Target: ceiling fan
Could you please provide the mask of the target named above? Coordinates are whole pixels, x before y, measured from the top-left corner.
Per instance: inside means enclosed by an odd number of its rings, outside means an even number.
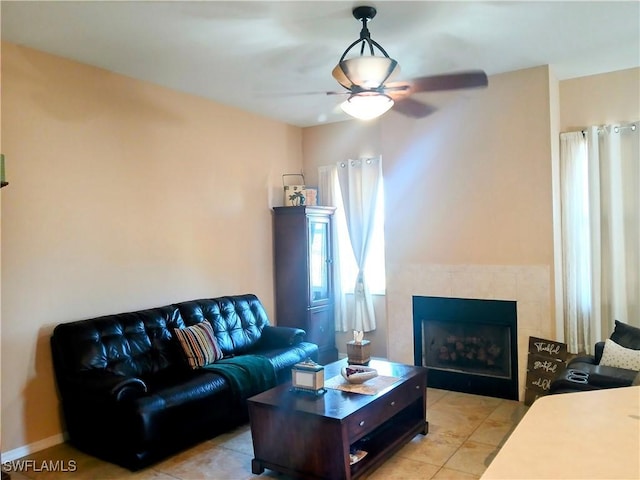
[[[359,38],[346,48],[331,75],[347,90],[338,92],[325,92],[329,95],[349,94],[349,98],[341,104],[341,108],[350,115],[360,119],[369,119],[376,118],[392,108],[400,113],[415,118],[422,118],[434,112],[437,108],[410,98],[413,93],[443,91],[483,87],[489,85],[485,71],[476,70],[440,75],[420,77],[406,81],[391,81],[398,73],[400,69],[397,61],[391,58],[383,48],[371,38],[367,23],[374,18],[377,12],[375,8],[370,6],[359,6],[352,9],[353,16],[363,23]],[[346,59],[348,53],[358,45],[360,46],[360,55]],[[376,55],[376,49],[383,55]]]

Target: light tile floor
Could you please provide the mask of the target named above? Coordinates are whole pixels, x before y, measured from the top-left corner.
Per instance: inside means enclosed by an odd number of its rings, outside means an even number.
[[[460,479],[478,479],[528,409],[520,402],[428,388],[427,396],[427,419],[429,423],[429,432],[427,436],[418,435],[378,469],[369,476],[370,480],[415,479],[427,480]],[[84,454],[67,444],[58,445],[26,457],[38,465],[47,462],[59,460],[61,465],[69,465],[69,460],[74,460],[77,466],[76,471],[67,473],[28,470],[21,472],[11,472],[11,480],[47,480],[63,478],[89,480],[115,479],[134,480],[174,480],[223,479],[236,480],[270,478],[285,480],[284,476],[268,470],[260,476],[251,474],[251,461],[253,454],[250,430],[247,424],[232,431],[200,444],[141,471],[133,472]]]

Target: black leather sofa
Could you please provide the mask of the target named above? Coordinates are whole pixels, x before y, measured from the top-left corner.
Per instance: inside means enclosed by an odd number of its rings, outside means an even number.
[[[267,359],[274,370],[275,384],[290,380],[290,370],[293,365],[308,358],[317,360],[318,346],[304,341],[305,331],[294,328],[271,326],[262,304],[254,294],[225,297],[188,301],[140,311],[118,314],[61,324],[55,327],[51,340],[53,362],[68,441],[78,448],[90,454],[135,470],[195,443],[214,436],[248,420],[245,398],[238,395],[228,377],[212,370],[189,368],[173,330],[208,321],[213,327],[216,341],[226,358],[252,355]],[[259,392],[249,387],[243,391],[245,397]]]
[[[640,372],[633,370],[600,364],[605,348],[605,342],[596,342],[593,355],[578,356],[569,361],[565,370],[561,371],[551,383],[550,394],[595,390],[606,388],[614,388],[630,386],[640,380]],[[640,350],[640,329],[615,320],[615,328],[609,339],[625,348],[633,350]]]

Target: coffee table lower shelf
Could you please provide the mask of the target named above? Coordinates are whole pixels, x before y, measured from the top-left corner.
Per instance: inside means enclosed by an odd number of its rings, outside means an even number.
[[[374,398],[329,389],[322,399],[307,398],[288,391],[285,385],[251,398],[248,402],[255,458],[252,461],[252,472],[259,475],[267,468],[293,477],[337,480],[341,479],[350,480],[359,478],[373,471],[416,435],[429,433],[426,419],[426,374],[422,371],[409,370],[408,376],[387,392]],[[350,452],[352,448],[366,451],[367,455],[355,464],[350,465]]]
[[[396,425],[390,425],[387,432],[376,432],[377,435],[365,446],[363,444],[364,449],[368,452],[367,456],[354,465],[351,465],[351,479],[355,479],[376,469],[402,447],[418,434],[427,435],[428,426],[424,420],[416,422],[401,422]]]

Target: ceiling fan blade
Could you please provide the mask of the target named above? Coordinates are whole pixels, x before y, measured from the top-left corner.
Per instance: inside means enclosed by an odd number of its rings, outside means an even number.
[[[442,91],[462,89],[484,87],[488,86],[488,81],[486,73],[480,70],[464,72],[416,78],[405,82],[399,82],[398,85],[407,84],[410,86],[411,93],[424,92]],[[386,86],[391,87],[398,86],[392,83]]]
[[[394,83],[387,84],[383,86],[384,93],[389,95],[398,94],[409,91],[412,86],[407,83],[394,82]]]
[[[433,106],[419,102],[408,97],[394,102],[392,109],[409,117],[416,118],[423,118],[437,111],[437,108]]]
[[[278,98],[287,97],[306,96],[329,95],[351,95],[351,91],[314,91],[298,92],[293,91],[289,92],[260,92],[253,94],[257,98]]]

